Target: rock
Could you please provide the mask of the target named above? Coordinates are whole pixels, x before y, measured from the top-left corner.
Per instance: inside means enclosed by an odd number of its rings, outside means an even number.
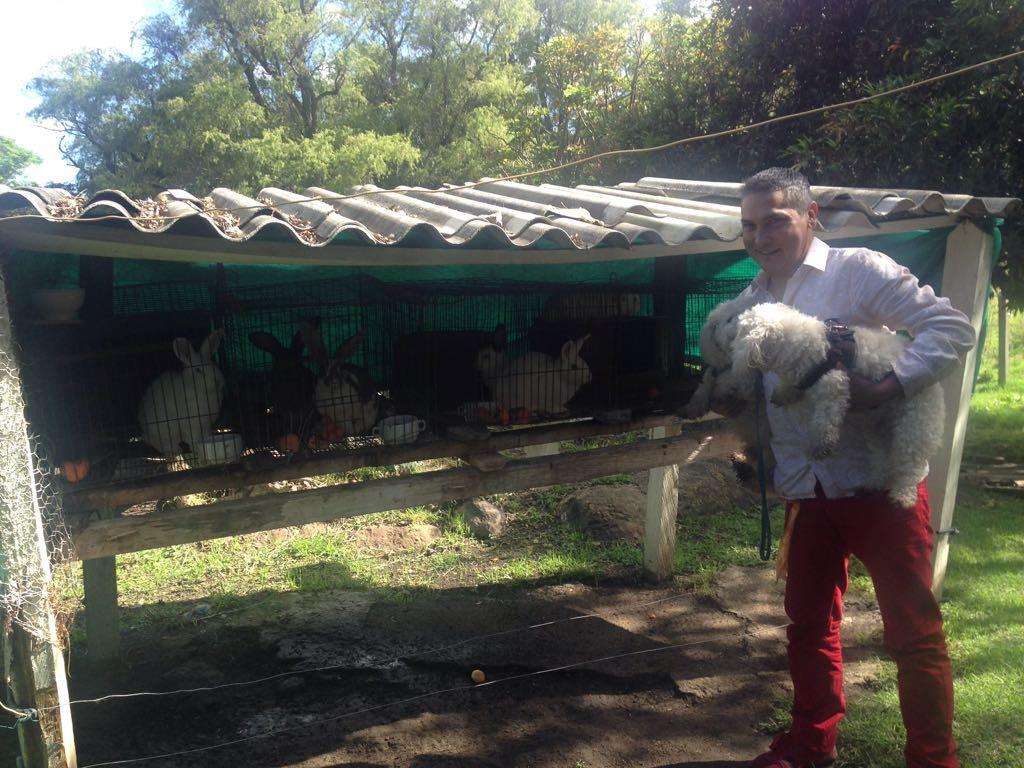
[[[478,539],[484,540],[496,537],[501,534],[504,528],[506,516],[504,512],[493,504],[483,499],[476,499],[463,502],[457,508],[455,512],[463,517],[473,534]]]
[[[409,549],[424,548],[439,538],[441,532],[437,526],[426,524],[412,524],[410,525],[378,525],[360,529],[356,534],[357,543],[363,546],[391,551]]]
[[[727,457],[715,457],[696,461],[682,468],[679,481],[680,515],[691,514],[727,513],[739,508],[746,509],[758,503],[758,497],[739,481],[732,460]]]
[[[586,488],[566,498],[561,504],[560,513],[562,520],[567,524],[587,532],[595,540],[611,542],[628,541],[637,542],[642,539],[647,496],[633,484],[627,485],[602,485]]]

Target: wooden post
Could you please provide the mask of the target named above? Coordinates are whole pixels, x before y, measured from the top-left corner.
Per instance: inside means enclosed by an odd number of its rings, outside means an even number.
[[[975,347],[942,383],[946,410],[946,422],[942,445],[930,463],[929,493],[932,510],[932,526],[937,531],[933,559],[933,591],[937,597],[941,596],[949,552],[949,537],[951,532],[977,352]],[[966,314],[976,331],[980,334],[991,274],[993,237],[970,222],[963,222],[952,231],[947,240],[941,295],[948,298],[953,306]]]
[[[107,662],[117,658],[119,654],[119,622],[117,596],[116,556],[110,556],[86,560],[82,562],[84,593],[84,603],[87,647],[90,660],[98,662]]]
[[[548,456],[558,455],[560,451],[560,443],[555,442],[524,446],[521,450],[524,458],[538,458]]]
[[[48,595],[52,577],[30,445],[6,299],[6,284],[0,270],[0,469],[4,477],[0,489],[0,571],[4,576],[3,586],[8,603],[15,606],[11,630],[6,642],[5,667],[15,704],[19,708],[37,710],[38,717],[18,726],[22,762],[26,768],[75,768],[77,764],[64,663]]]
[[[1009,361],[1009,352],[1008,303],[1002,291],[997,291],[998,319],[998,385],[1001,389],[1006,386]]]
[[[672,574],[676,541],[676,524],[679,500],[678,495],[679,464],[650,468],[648,487],[644,545],[644,570],[649,579],[660,582],[670,579]],[[674,424],[668,426],[652,428],[649,433],[650,439],[655,440],[680,434],[681,424]]]

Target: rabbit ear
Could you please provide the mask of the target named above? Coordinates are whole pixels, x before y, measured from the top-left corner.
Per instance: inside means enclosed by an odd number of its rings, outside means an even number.
[[[295,357],[300,357],[305,347],[303,335],[301,330],[294,333],[290,347],[290,351]]]
[[[189,340],[183,337],[177,337],[172,343],[172,349],[175,355],[182,364],[186,366],[191,366],[200,364],[201,360],[189,341]]]
[[[344,360],[353,355],[359,348],[366,337],[366,330],[362,329],[339,346],[334,356],[335,360]]]
[[[265,332],[254,332],[249,335],[250,342],[258,348],[269,353],[275,357],[282,355],[285,350],[276,337],[269,333]]]
[[[587,334],[575,342],[571,340],[564,343],[561,350],[561,358],[567,362],[572,362],[577,359],[583,346],[590,337],[590,334]]]
[[[223,329],[217,329],[210,334],[204,341],[199,351],[198,355],[201,361],[204,362],[211,362],[218,349],[224,334]]]
[[[326,354],[319,331],[314,324],[308,321],[303,321],[300,325],[299,333],[306,346],[310,351],[312,357],[318,367],[321,371],[325,370],[327,366],[327,361]]]

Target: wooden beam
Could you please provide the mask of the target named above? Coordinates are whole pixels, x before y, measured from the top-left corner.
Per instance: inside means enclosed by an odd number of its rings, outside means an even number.
[[[658,414],[640,418],[625,424],[604,424],[591,420],[527,427],[494,433],[480,440],[426,440],[403,446],[377,446],[297,457],[291,461],[262,456],[230,466],[206,468],[123,481],[93,488],[64,488],[65,507],[79,511],[112,508],[124,508],[145,502],[204,492],[241,489],[248,486],[353,470],[362,467],[391,465],[447,457],[467,458],[473,455],[582,438],[623,433],[678,422],[676,414]]]
[[[0,539],[0,569],[9,604],[17,606],[11,625],[0,630],[10,633],[5,644],[9,646],[7,677],[10,681],[15,704],[20,708],[38,710],[38,718],[18,725],[24,768],[75,768],[77,764],[64,662],[49,597],[52,575],[24,409],[18,367],[12,342],[4,276],[0,269],[0,415],[0,471],[4,474],[0,488],[0,520],[7,529]]]
[[[644,569],[647,577],[656,582],[666,581],[672,576],[676,543],[676,525],[679,502],[679,463],[652,468],[649,473],[644,543]],[[657,440],[679,435],[679,426],[673,425],[669,427],[658,427],[650,430],[650,439]]]
[[[510,462],[501,472],[483,473],[468,467],[334,486],[328,488],[271,495],[104,520],[69,517],[68,522],[77,558],[86,559],[316,522],[324,522],[421,504],[438,503],[542,486],[583,481],[612,474],[680,463],[692,450],[692,438],[676,437],[561,455]]]
[[[942,383],[946,410],[946,422],[942,445],[930,463],[929,494],[932,511],[932,527],[937,531],[933,559],[933,593],[941,597],[949,553],[949,546],[971,395],[973,386],[977,349],[975,347]],[[981,328],[991,275],[993,238],[972,223],[964,222],[949,234],[947,241],[941,294],[948,298],[954,307],[965,313],[980,336]]]

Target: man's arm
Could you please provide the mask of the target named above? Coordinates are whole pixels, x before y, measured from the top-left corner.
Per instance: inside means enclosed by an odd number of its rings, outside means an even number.
[[[920,285],[916,277],[887,256],[866,251],[857,293],[858,308],[872,322],[895,329],[906,329],[913,338],[893,364],[893,376],[878,382],[851,382],[851,389],[856,388],[854,406],[864,405],[904,394],[908,397],[937,382],[951,371],[976,342],[974,328],[963,313],[952,307],[947,298],[937,296],[930,287]]]
[[[850,406],[852,410],[861,411],[874,409],[891,400],[903,397],[904,393],[903,387],[895,374],[891,373],[879,381],[874,381],[864,376],[856,374],[849,374]]]

